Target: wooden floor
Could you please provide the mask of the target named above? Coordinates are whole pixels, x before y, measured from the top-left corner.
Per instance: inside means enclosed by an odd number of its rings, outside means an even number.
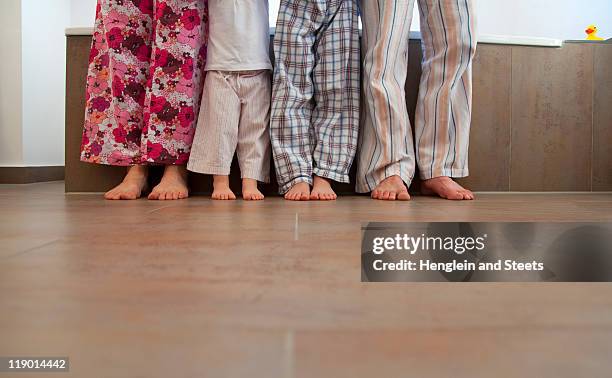
[[[477,201],[461,203],[418,197],[409,203],[380,203],[364,197],[342,198],[334,203],[287,203],[276,197],[260,203],[216,202],[200,197],[178,202],[106,202],[98,195],[64,195],[62,183],[0,187],[0,356],[70,356],[71,368],[70,377],[520,377],[605,377],[612,373],[612,284],[361,284],[360,279],[360,224],[369,221],[612,221],[612,194],[480,194]]]

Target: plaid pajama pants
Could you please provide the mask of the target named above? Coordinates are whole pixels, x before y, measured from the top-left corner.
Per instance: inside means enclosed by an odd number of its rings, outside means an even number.
[[[297,183],[306,182],[312,185],[312,174],[343,183],[349,182],[348,174],[356,152],[359,124],[360,70],[359,36],[358,27],[359,8],[357,0],[281,0],[274,45],[276,63],[274,75],[270,132],[274,158],[280,192],[284,194]]]

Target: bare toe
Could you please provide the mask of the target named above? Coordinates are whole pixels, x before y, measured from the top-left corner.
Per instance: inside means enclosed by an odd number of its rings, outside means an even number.
[[[402,191],[398,193],[397,198],[398,200],[403,201],[408,201],[410,200],[410,196],[408,192],[409,191]]]
[[[285,199],[293,201],[306,201],[311,199],[310,183],[305,182],[299,182],[289,189],[285,196]]]
[[[406,186],[402,178],[398,176],[390,176],[379,183],[373,191],[371,195],[373,199],[390,201],[394,201],[398,199],[405,201],[405,200],[409,200],[409,195],[408,195]]]
[[[426,195],[436,195],[442,198],[453,200],[473,200],[474,196],[472,192],[464,188],[452,179],[449,177],[442,176],[426,180],[422,182],[421,192]]]
[[[315,200],[330,201],[335,199],[335,193],[331,185],[331,180],[327,178],[316,176],[314,176],[313,183],[313,188],[312,192],[311,199]]]
[[[120,195],[120,199],[125,200],[133,200],[137,199],[137,195],[133,193],[131,193],[125,192],[127,193],[123,193]]]
[[[115,200],[119,199],[119,198],[114,191],[109,191],[104,194],[104,198],[107,200]]]

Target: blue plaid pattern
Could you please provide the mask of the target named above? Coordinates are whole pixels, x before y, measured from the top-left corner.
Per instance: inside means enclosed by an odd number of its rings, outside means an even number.
[[[275,64],[270,131],[276,170],[281,194],[285,193],[298,182],[307,182],[312,185],[313,175],[345,183],[349,182],[349,173],[356,151],[359,127],[360,77],[360,58],[358,25],[359,11],[358,0],[281,0],[274,43]]]

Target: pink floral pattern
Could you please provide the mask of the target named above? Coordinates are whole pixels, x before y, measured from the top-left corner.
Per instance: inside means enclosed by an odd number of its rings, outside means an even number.
[[[143,164],[183,165],[187,163],[194,134],[204,77],[207,35],[207,0],[98,0],[96,23],[92,44],[87,82],[86,101],[86,113],[80,160],[92,163],[123,166]]]

